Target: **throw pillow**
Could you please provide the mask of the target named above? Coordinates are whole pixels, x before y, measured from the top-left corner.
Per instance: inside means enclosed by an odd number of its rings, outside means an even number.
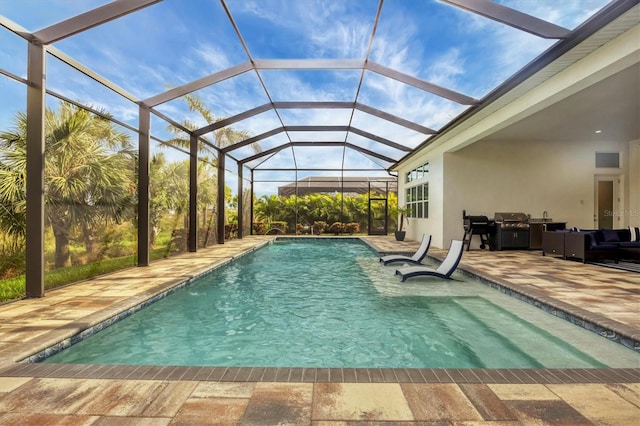
[[[614,230],[606,229],[602,230],[601,230],[603,237],[603,241],[606,242],[618,242],[620,241],[618,233]]]
[[[640,228],[638,227],[629,226],[630,235],[631,235],[630,241],[635,242],[640,241]]]

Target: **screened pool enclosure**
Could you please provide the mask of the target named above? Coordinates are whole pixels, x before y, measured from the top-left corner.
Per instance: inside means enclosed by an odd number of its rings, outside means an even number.
[[[317,223],[355,223],[361,233],[386,233],[394,231],[398,205],[415,204],[388,179],[410,180],[413,176],[398,176],[397,165],[435,143],[444,133],[457,131],[472,116],[638,2],[629,0],[533,1],[505,0],[362,0],[358,1],[130,0],[50,1],[0,2],[0,90],[3,98],[0,113],[0,244],[4,263],[1,277],[26,276],[26,296],[41,297],[47,287],[69,280],[59,271],[83,268],[99,272],[136,265],[144,266],[156,259],[271,230],[276,221],[286,233],[308,232]],[[428,217],[428,192],[439,189],[427,186],[421,192],[420,217]],[[306,182],[331,182],[331,189],[312,191],[301,186]],[[368,188],[355,194],[350,187]]]

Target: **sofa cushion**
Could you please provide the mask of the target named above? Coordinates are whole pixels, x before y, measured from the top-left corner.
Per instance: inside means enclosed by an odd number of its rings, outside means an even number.
[[[637,227],[629,226],[630,237],[630,241],[635,242],[639,242],[640,240],[640,227]]]
[[[617,245],[622,248],[640,248],[640,241],[620,241],[622,242],[618,242]]]
[[[618,249],[619,247],[620,246],[616,243],[602,243],[598,244],[589,246],[591,251],[602,250],[609,250],[614,251]]]
[[[590,248],[588,249],[593,249],[604,242],[603,241],[602,234],[598,231],[593,231],[589,232],[582,232],[585,236],[586,240],[586,246]]]
[[[602,241],[605,242],[619,242],[620,238],[619,234],[616,230],[604,229],[600,231],[602,235]]]

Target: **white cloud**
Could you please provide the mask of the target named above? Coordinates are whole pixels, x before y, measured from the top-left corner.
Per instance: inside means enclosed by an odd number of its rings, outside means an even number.
[[[295,1],[282,0],[264,1],[247,1],[237,5],[231,4],[232,14],[235,6],[238,10],[237,15],[246,14],[255,19],[266,22],[277,31],[289,32],[296,41],[292,46],[299,45],[306,49],[305,57],[317,57],[363,58],[367,49],[372,30],[372,20],[375,15],[377,2],[351,2],[315,0]],[[251,29],[240,26],[240,30],[249,34]],[[253,52],[252,46],[249,42],[249,49]]]
[[[343,58],[362,58],[366,52],[371,35],[371,26],[367,23],[355,22],[338,22],[335,28],[328,28],[325,30],[315,31],[310,34],[311,40],[316,49],[320,52],[320,57],[325,56],[335,56]]]
[[[190,64],[195,68],[196,67],[202,70],[204,64],[204,68],[209,70],[209,73],[214,73],[218,71],[223,70],[232,66],[226,52],[222,49],[220,45],[215,45],[208,43],[202,43],[193,49],[190,57],[195,58],[194,60],[189,60]]]
[[[428,77],[427,80],[432,83],[445,87],[451,87],[455,85],[458,78],[464,75],[464,65],[465,61],[458,48],[452,48],[434,60],[432,65],[427,68]]]
[[[390,11],[382,17],[376,33],[372,47],[371,58],[374,61],[396,70],[412,75],[416,75],[421,65],[420,60],[422,56],[422,46],[416,43],[415,39],[419,32],[418,27],[415,21],[415,17],[407,15],[404,11]]]
[[[499,2],[506,6],[564,27],[570,29],[572,29],[584,21],[610,2],[609,0],[565,0],[561,1],[555,0],[538,0],[534,1],[528,0],[504,0]]]

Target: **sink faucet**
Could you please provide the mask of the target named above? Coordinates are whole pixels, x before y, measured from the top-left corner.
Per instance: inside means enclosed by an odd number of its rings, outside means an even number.
[[[543,218],[546,219],[548,218],[548,212],[545,210],[543,213]]]

